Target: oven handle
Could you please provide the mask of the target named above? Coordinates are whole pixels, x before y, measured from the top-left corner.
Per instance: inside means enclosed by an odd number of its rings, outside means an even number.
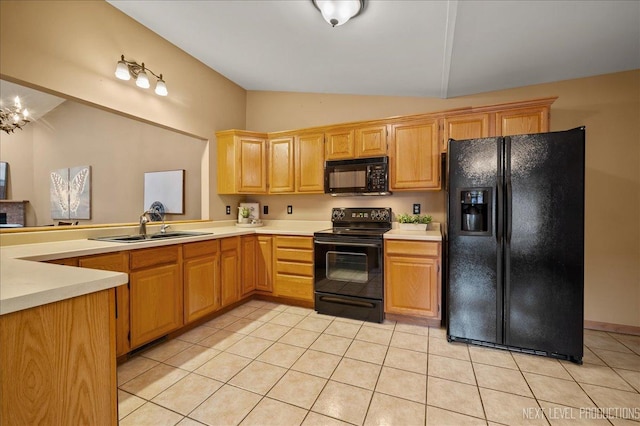
[[[347,305],[363,307],[368,308],[375,308],[375,304],[368,302],[359,301],[342,299],[343,298],[328,296],[319,296],[320,301],[340,304]]]
[[[315,240],[314,241],[315,244],[324,245],[335,245],[346,246],[367,247],[372,247],[377,248],[381,247],[381,244],[371,243],[370,244],[364,243],[356,243],[340,241],[328,242],[326,242]]]

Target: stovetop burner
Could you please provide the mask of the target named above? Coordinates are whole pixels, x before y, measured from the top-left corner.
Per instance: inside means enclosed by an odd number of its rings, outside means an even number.
[[[321,231],[315,233],[315,236],[342,236],[357,237],[359,236],[372,238],[379,237],[381,238],[384,233],[391,229],[391,208],[332,208],[332,216],[333,228]]]

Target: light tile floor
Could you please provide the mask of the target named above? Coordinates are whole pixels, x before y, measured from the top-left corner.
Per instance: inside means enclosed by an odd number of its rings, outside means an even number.
[[[581,425],[640,425],[640,336],[634,336],[586,330],[584,364],[580,366],[555,359],[446,342],[445,330],[392,322],[377,324],[319,315],[312,310],[260,301],[251,301],[181,336],[147,350],[118,367],[118,388],[120,425],[329,425],[518,425],[522,424]]]

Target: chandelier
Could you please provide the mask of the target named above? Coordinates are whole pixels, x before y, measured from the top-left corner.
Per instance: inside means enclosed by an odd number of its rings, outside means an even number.
[[[0,107],[0,129],[8,134],[13,133],[17,129],[23,129],[21,128],[31,121],[28,120],[29,114],[27,109],[22,107],[19,97],[17,95],[14,100],[14,105],[11,107]]]
[[[136,80],[136,85],[141,88],[146,89],[150,87],[149,77],[147,72],[154,76],[157,80],[155,89],[155,93],[160,96],[167,96],[168,92],[166,84],[161,73],[158,75],[148,68],[146,68],[144,62],[141,65],[134,61],[125,60],[124,55],[121,55],[121,59],[117,64],[115,75],[118,79],[124,80],[128,80],[133,76]]]

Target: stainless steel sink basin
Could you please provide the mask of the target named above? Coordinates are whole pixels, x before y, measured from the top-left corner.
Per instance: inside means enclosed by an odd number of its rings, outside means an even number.
[[[204,235],[212,235],[212,233],[206,232],[178,231],[172,232],[149,234],[145,236],[141,235],[132,235],[110,236],[88,238],[92,240],[125,243],[131,243],[145,241],[186,237]]]

